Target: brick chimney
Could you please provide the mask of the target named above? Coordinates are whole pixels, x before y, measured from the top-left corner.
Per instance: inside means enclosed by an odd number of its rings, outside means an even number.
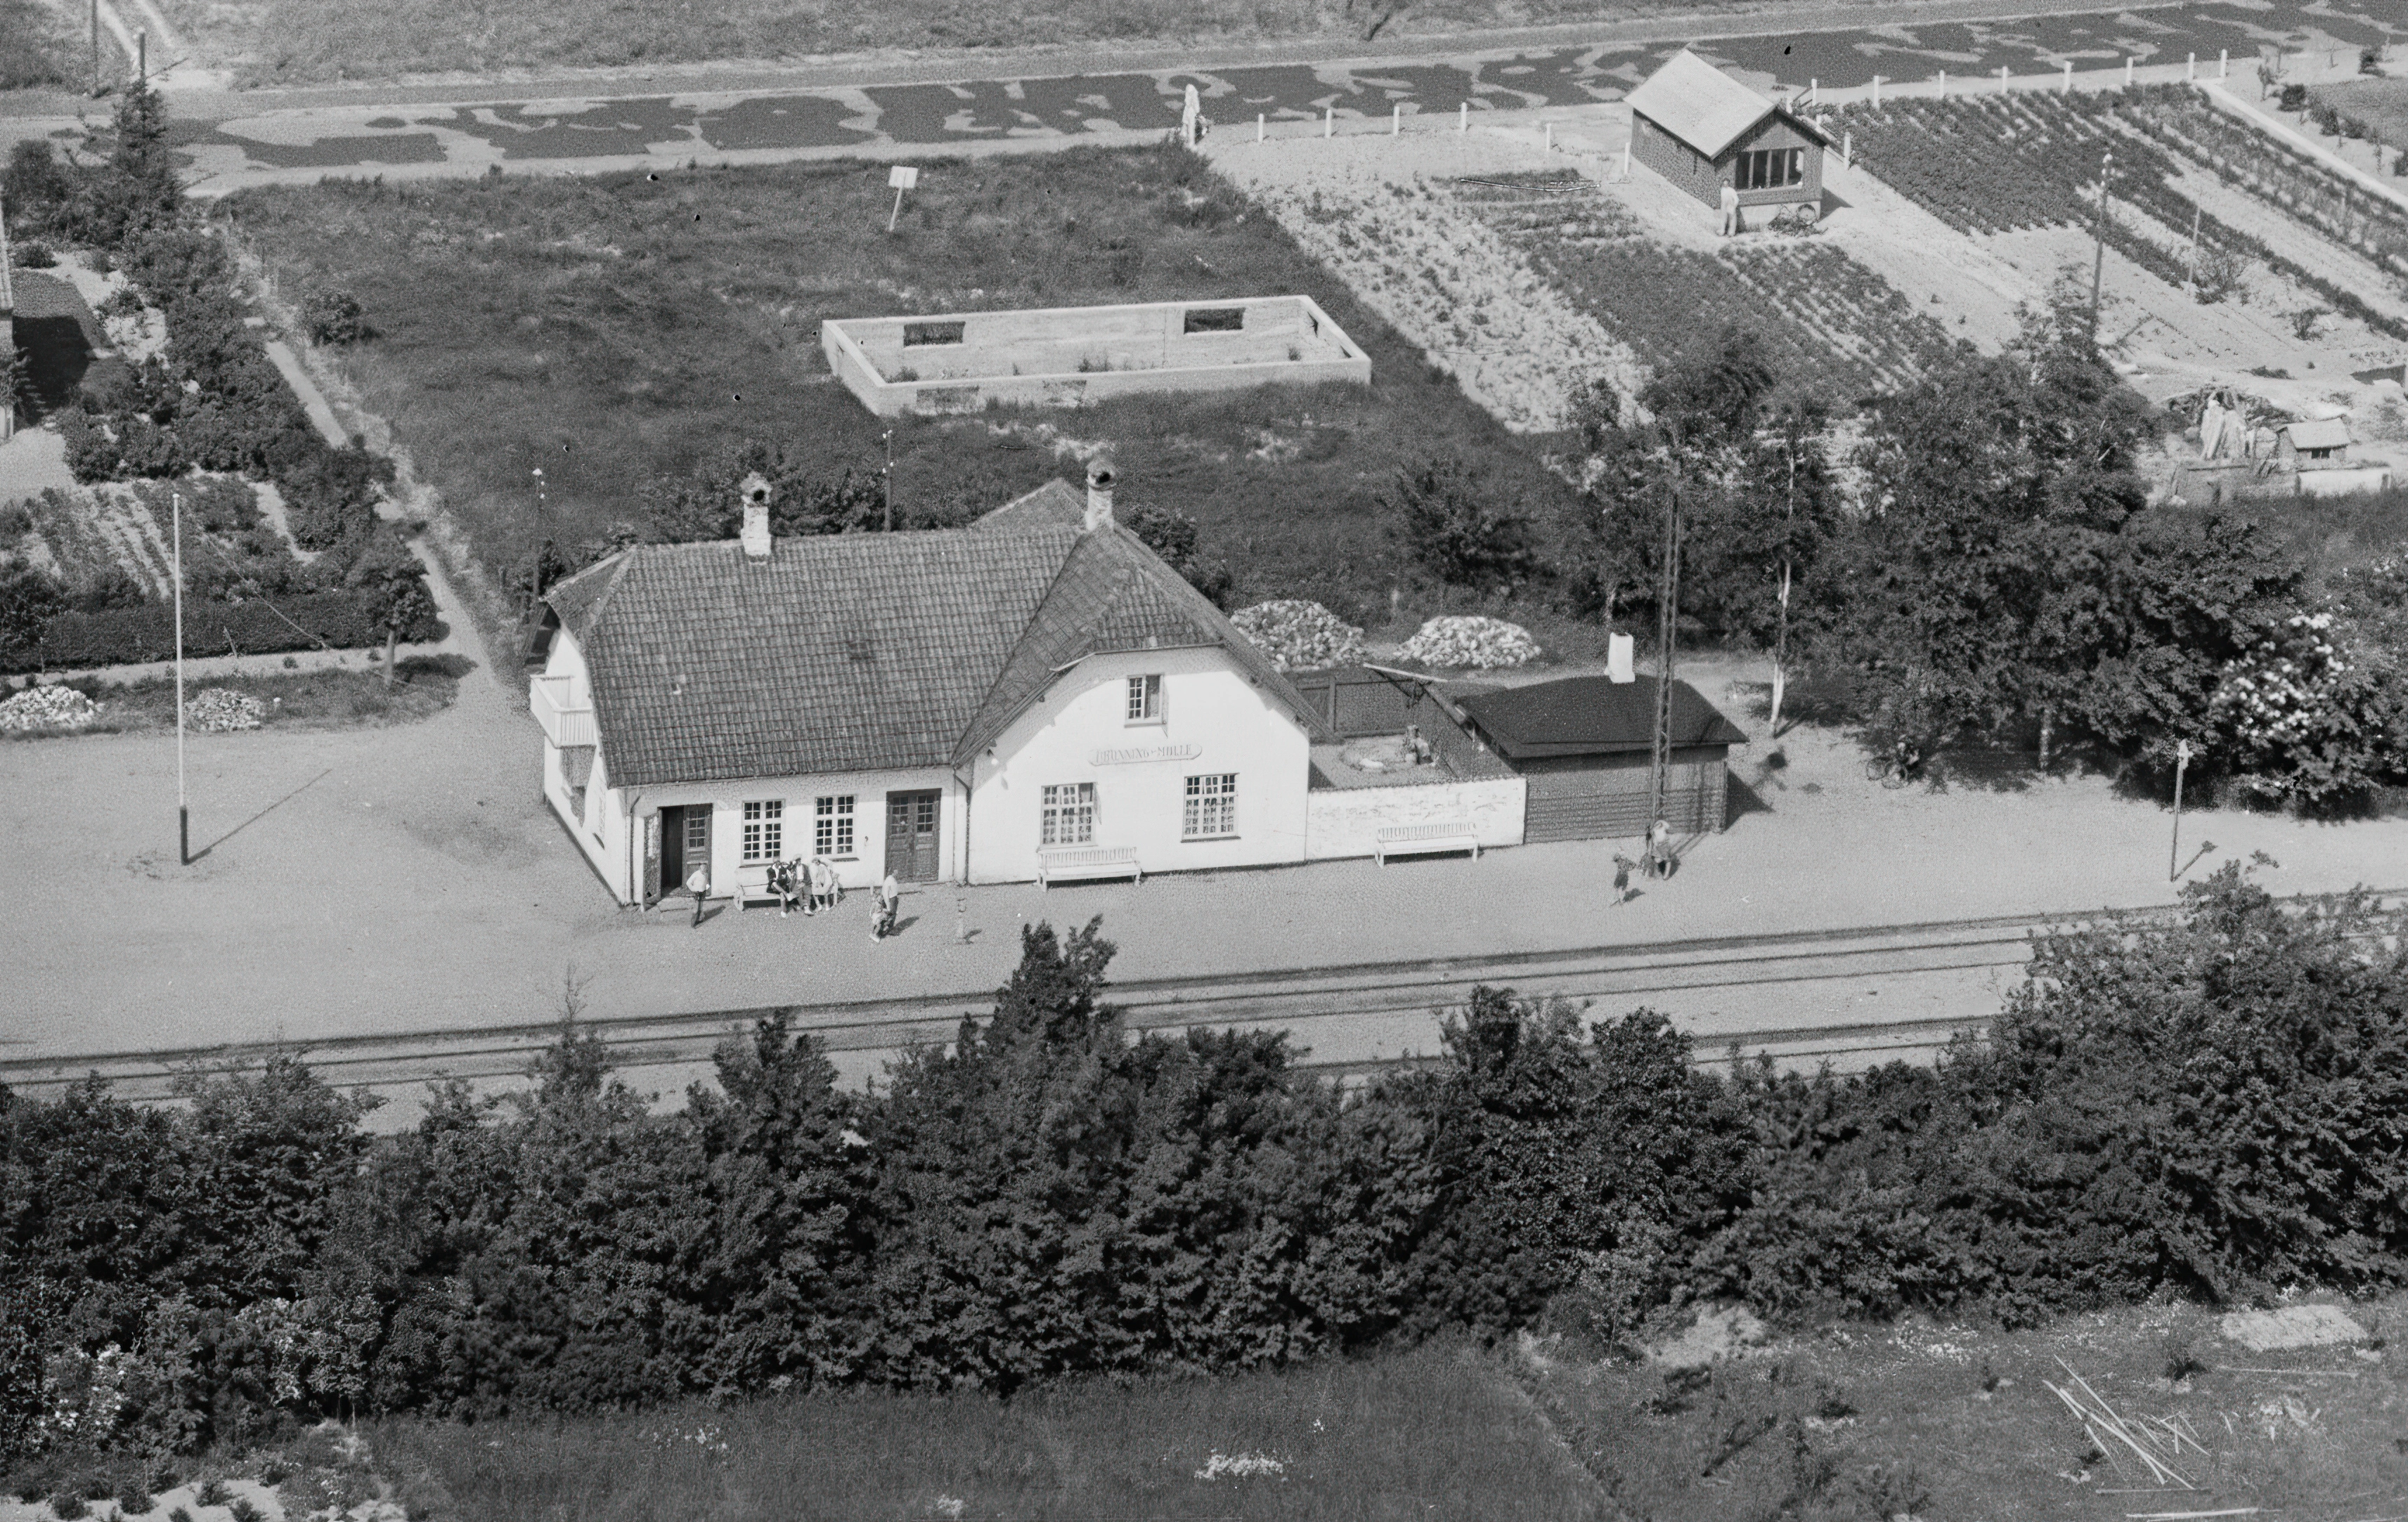
[[[1631,635],[1625,633],[1612,633],[1609,639],[1608,666],[1609,681],[1617,684],[1628,684],[1635,680],[1634,659],[1634,642]]]
[[[771,557],[772,546],[768,517],[770,484],[759,473],[748,476],[739,486],[742,514],[739,538],[745,557],[752,561],[766,561]]]
[[[1087,476],[1087,499],[1082,527],[1088,533],[1114,523],[1112,490],[1117,478],[1116,469],[1109,457],[1100,456],[1090,462]]]

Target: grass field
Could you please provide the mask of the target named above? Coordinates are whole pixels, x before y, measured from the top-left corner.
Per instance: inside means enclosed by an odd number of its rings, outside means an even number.
[[[68,84],[74,68],[64,32],[54,12],[40,0],[0,0],[0,91]]]
[[[371,1436],[385,1461],[429,1463],[467,1518],[711,1518],[715,1522],[867,1522],[882,1518],[1311,1518],[1317,1522],[1426,1516],[1502,1522],[1572,1522],[1612,1515],[1489,1354],[1433,1346],[1381,1360],[1336,1362],[1273,1374],[1036,1390],[1004,1402],[982,1395],[818,1397],[715,1408],[701,1404],[626,1418],[464,1427],[386,1424]]]
[[[456,657],[411,657],[397,662],[394,686],[387,690],[380,668],[299,671],[264,675],[187,678],[187,699],[207,689],[222,688],[255,696],[265,707],[262,728],[287,732],[362,727],[416,721],[440,711],[452,702],[466,666]],[[1,732],[9,741],[64,738],[80,734],[172,731],[175,724],[175,690],[172,676],[88,690],[102,707],[94,723],[70,732]]]
[[[539,66],[657,65],[724,59],[789,59],[869,50],[1344,39],[1607,20],[1639,15],[1771,8],[1761,0],[1039,0],[1020,7],[985,0],[874,0],[849,6],[733,0],[697,7],[689,0],[572,0],[549,6],[529,0],[421,0],[403,6],[364,7],[348,0],[162,0],[168,16],[208,61],[233,65],[240,83],[264,84]]]
[[[487,568],[507,568],[543,537],[572,545],[645,515],[646,488],[753,437],[797,449],[827,480],[881,471],[882,423],[831,377],[819,346],[819,322],[829,317],[1301,292],[1313,296],[1371,358],[1373,383],[1132,399],[1089,407],[896,421],[893,438],[896,514],[906,521],[954,520],[1082,466],[1068,445],[1109,441],[1123,469],[1122,509],[1167,505],[1199,520],[1206,552],[1229,561],[1243,596],[1312,596],[1357,613],[1384,603],[1394,562],[1374,505],[1402,462],[1437,453],[1462,457],[1534,502],[1562,489],[1537,459],[1197,160],[1177,149],[1082,150],[929,164],[890,238],[885,165],[846,161],[761,169],[393,186],[349,182],[242,192],[223,208],[290,294],[329,282],[349,285],[381,337],[342,354],[342,369],[441,493]]]
[[[1770,1342],[1705,1370],[1582,1358],[1545,1342],[1489,1352],[1444,1346],[1236,1378],[1039,1389],[1003,1402],[981,1396],[824,1396],[583,1421],[442,1427],[390,1422],[373,1435],[384,1464],[431,1467],[470,1522],[519,1518],[1091,1518],[1647,1517],[1658,1522],[1889,1522],[1900,1515],[2016,1522],[2258,1509],[2259,1516],[2391,1522],[2408,1510],[2408,1454],[2395,1438],[2408,1375],[2408,1301],[2354,1306],[2367,1346],[2256,1352],[2221,1335],[2216,1315],[2186,1304],[2128,1308],[2019,1331],[1921,1323],[1842,1326]],[[2120,1419],[2183,1431],[2161,1448],[2182,1486],[2152,1474],[2109,1433],[2084,1426],[2050,1388],[2079,1379]],[[1230,1461],[1272,1459],[1279,1472],[1228,1477]]]

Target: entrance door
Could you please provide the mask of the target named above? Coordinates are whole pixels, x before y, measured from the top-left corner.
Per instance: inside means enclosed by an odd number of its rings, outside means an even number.
[[[711,810],[709,805],[668,807],[661,809],[661,886],[666,894],[683,893],[686,876],[698,865],[708,869],[710,861],[710,829]]]
[[[887,832],[885,860],[887,871],[901,881],[932,882],[939,878],[939,794],[937,790],[888,792],[886,802]]]

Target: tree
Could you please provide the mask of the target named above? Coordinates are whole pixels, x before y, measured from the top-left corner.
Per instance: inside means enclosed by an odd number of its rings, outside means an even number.
[[[67,591],[55,578],[30,565],[12,565],[0,569],[0,649],[31,650],[38,647],[48,620],[67,606]]]
[[[1494,505],[1499,488],[1479,477],[1460,459],[1442,456],[1400,468],[1389,491],[1378,500],[1393,533],[1407,554],[1444,584],[1508,593],[1536,575],[1541,567],[1518,498],[1503,505]]]
[[[790,454],[786,447],[753,439],[710,462],[687,479],[655,482],[647,505],[655,535],[667,543],[733,538],[741,527],[740,482],[757,473],[770,484],[769,515],[772,533],[784,536],[879,531],[884,523],[885,481],[881,468],[847,468],[832,479],[824,474],[824,461]]]
[[[396,536],[357,562],[348,579],[367,597],[371,622],[385,633],[384,686],[390,690],[394,679],[394,660],[402,633],[436,618],[437,609],[427,586],[425,566]]]
[[[1818,404],[1808,398],[1793,397],[1782,404],[1744,454],[1742,493],[1753,517],[1766,527],[1757,553],[1780,567],[1773,603],[1771,644],[1773,665],[1769,730],[1779,735],[1788,672],[1789,630],[1794,588],[1799,572],[1813,565],[1840,522],[1840,493],[1822,438],[1828,421]]]
[[[1742,444],[1751,435],[1757,412],[1778,379],[1764,353],[1762,338],[1754,329],[1727,327],[1714,348],[1701,355],[1685,358],[1664,370],[1640,394],[1639,401],[1655,417],[1657,427],[1679,448],[1704,450]]]
[[[1198,548],[1198,528],[1194,519],[1170,508],[1147,504],[1129,515],[1125,524],[1135,535],[1175,571],[1217,605],[1226,608],[1234,591],[1234,578],[1224,562],[1203,557]]]

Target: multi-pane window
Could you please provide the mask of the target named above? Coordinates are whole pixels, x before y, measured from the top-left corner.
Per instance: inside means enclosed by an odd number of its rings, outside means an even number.
[[[1051,846],[1093,844],[1096,808],[1096,790],[1093,782],[1044,786],[1043,789],[1040,845]]]
[[[1158,721],[1162,717],[1162,677],[1158,675],[1132,676],[1127,678],[1126,719],[1131,723]]]
[[[741,832],[741,860],[745,862],[777,861],[782,859],[782,800],[743,803]]]
[[[1742,152],[1735,164],[1736,188],[1742,191],[1796,186],[1804,182],[1804,149],[1797,148]]]
[[[706,856],[709,850],[710,813],[709,808],[691,808],[681,817],[684,835],[683,851],[688,861],[697,861]]]
[[[816,855],[834,858],[850,857],[854,854],[854,795],[819,796],[814,807],[814,851]]]
[[[1229,836],[1237,833],[1237,774],[1212,774],[1186,777],[1182,824],[1184,837],[1191,840]]]

